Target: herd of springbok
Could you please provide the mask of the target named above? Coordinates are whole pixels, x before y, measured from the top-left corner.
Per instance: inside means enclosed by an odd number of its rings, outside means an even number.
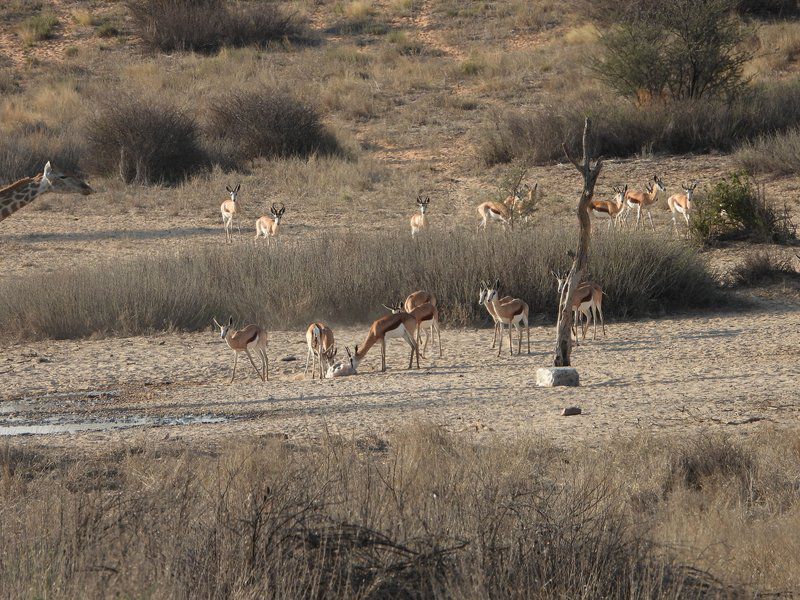
[[[386,338],[403,338],[411,349],[408,367],[419,366],[420,353],[424,359],[429,342],[438,341],[438,355],[443,356],[436,296],[423,290],[411,293],[403,302],[384,306],[390,313],[374,321],[363,343],[352,351],[346,345],[347,360],[336,362],[338,351],[332,329],[321,321],[311,323],[306,332],[307,352],[305,374],[311,370],[311,377],[332,378],[355,374],[360,363],[373,345],[380,343],[382,373],[386,370]],[[527,336],[527,352],[530,353],[529,306],[523,299],[506,296],[500,297],[500,279],[492,283],[480,282],[478,300],[486,309],[495,324],[492,346],[500,357],[506,326],[508,331],[509,353],[513,355],[512,328],[517,332],[517,353],[521,355],[523,327]],[[626,225],[629,213],[636,208],[636,228],[641,222],[642,210],[646,211],[651,227],[655,229],[650,211],[666,188],[658,176],[654,175],[643,191],[629,190],[627,185],[615,188],[612,200],[593,200],[589,206],[594,215],[607,215],[609,228]],[[267,356],[267,331],[256,325],[249,325],[240,330],[232,330],[233,321],[231,317],[224,326],[214,320],[222,338],[234,353],[233,371],[230,382],[234,381],[239,354],[245,353],[262,381],[269,381],[269,364]],[[538,184],[531,186],[525,184],[502,202],[486,201],[476,207],[481,219],[477,228],[485,230],[490,221],[508,228],[515,214],[527,222],[535,208],[539,192]],[[578,326],[584,340],[591,321],[595,339],[598,317],[605,336],[605,328],[602,310],[603,290],[596,282],[583,282],[576,290],[570,302],[574,317],[573,334],[578,344]],[[678,215],[683,216],[688,226],[692,207],[692,196],[699,182],[683,185],[683,192],[670,196],[667,200],[676,233]],[[285,206],[273,202],[269,216],[260,216],[256,222],[256,241],[260,237],[277,242]],[[230,197],[220,207],[227,242],[231,240],[234,220],[239,213],[237,199],[241,184],[225,187]],[[410,218],[412,238],[416,238],[429,228],[427,213],[431,198],[418,196],[416,202],[419,212]],[[566,283],[566,277],[553,272],[560,297]],[[256,363],[251,352],[256,352],[260,358],[261,369]],[[422,344],[422,331],[426,340]]]

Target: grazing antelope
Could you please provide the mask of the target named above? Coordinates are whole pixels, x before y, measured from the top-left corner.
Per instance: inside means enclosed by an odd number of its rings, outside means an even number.
[[[412,238],[416,238],[417,235],[428,228],[428,220],[426,214],[427,209],[430,202],[430,197],[425,197],[423,200],[422,196],[418,196],[416,202],[421,213],[413,215],[410,220]]]
[[[403,304],[403,308],[405,312],[410,313],[417,307],[424,304],[429,303],[435,307],[437,306],[437,299],[433,294],[423,290],[418,290],[408,295]]]
[[[485,306],[485,307],[494,321],[494,331],[493,340],[491,348],[495,348],[498,330],[503,327],[491,303],[486,300],[490,285],[486,282],[482,281],[480,283],[479,304]],[[513,300],[513,297],[507,295],[499,300],[501,304]]]
[[[344,346],[348,356],[348,360],[346,363],[341,361],[331,365],[329,367],[326,374],[326,378],[333,378],[353,375],[356,374],[356,369],[353,357],[349,348],[350,347]]]
[[[214,317],[213,322],[220,330],[221,338],[225,340],[230,349],[234,351],[235,357],[232,375],[229,384],[234,381],[239,354],[243,352],[247,354],[250,361],[262,381],[269,381],[269,368],[267,352],[267,332],[255,324],[248,325],[242,329],[232,331],[233,318],[231,317],[226,325],[220,325]],[[255,349],[261,358],[262,371],[256,366],[251,353],[251,349]]]
[[[374,321],[366,338],[361,348],[355,345],[355,352],[351,361],[352,368],[355,370],[371,347],[378,341],[381,345],[381,371],[386,372],[385,356],[386,352],[386,338],[404,338],[411,348],[408,370],[412,368],[415,354],[416,356],[417,369],[419,369],[419,350],[416,341],[416,320],[411,314],[404,312],[388,315]]]
[[[502,224],[503,228],[507,228],[510,223],[511,215],[508,207],[503,203],[491,201],[487,201],[480,204],[477,208],[478,213],[482,219],[478,226],[478,230],[482,227],[485,232],[487,224],[490,220],[494,222],[498,222]]]
[[[333,331],[322,322],[315,322],[309,325],[306,335],[308,350],[307,354],[306,367],[304,375],[307,374],[309,367],[309,360],[311,361],[312,379],[314,379],[317,369],[315,369],[315,360],[319,367],[320,380],[324,377],[328,369],[332,364],[337,353],[335,346]]]
[[[672,213],[672,217],[675,233],[679,233],[676,218],[679,213],[684,217],[688,228],[690,224],[690,213],[692,209],[692,200],[694,191],[699,183],[697,180],[691,184],[684,184],[682,187],[685,193],[679,194],[675,194],[669,197],[667,201],[669,207]]]
[[[232,241],[231,230],[233,224],[233,220],[238,211],[237,198],[242,183],[238,183],[234,189],[226,185],[226,189],[229,194],[230,199],[223,202],[220,207],[221,214],[226,236],[226,241]]]
[[[655,229],[652,219],[650,208],[657,202],[659,193],[662,192],[666,193],[666,189],[659,177],[655,174],[652,181],[647,183],[647,192],[631,191],[627,191],[625,196],[627,204],[627,208],[624,219],[627,225],[627,215],[634,206],[637,210],[636,228],[638,229],[642,210],[644,208],[647,212],[650,223],[653,230]]]
[[[499,293],[499,278],[493,286],[489,286],[485,299],[492,307],[500,323],[501,329],[503,325],[508,325],[510,354],[513,355],[513,346],[511,330],[512,325],[516,328],[518,337],[518,354],[521,354],[521,327],[523,324],[527,331],[528,354],[530,354],[530,331],[528,319],[529,311],[528,304],[519,299],[513,299],[505,303],[498,301]],[[500,355],[502,348],[502,330],[498,350],[498,357]]]
[[[273,203],[270,212],[272,217],[262,216],[256,221],[256,232],[255,241],[262,235],[267,241],[267,245],[269,246],[271,238],[275,240],[277,246],[280,223],[285,212],[285,207],[283,203]]]
[[[538,191],[538,182],[531,187],[526,183],[518,190],[506,198],[503,203],[512,213],[516,212],[525,222],[529,221],[531,215],[535,209],[535,205]]]
[[[577,331],[578,321],[578,315],[581,315],[581,322],[582,338],[585,339],[586,330],[588,329],[590,315],[594,326],[593,333],[593,339],[596,339],[596,325],[597,315],[599,315],[601,322],[603,335],[605,336],[604,320],[602,310],[602,297],[604,293],[599,285],[593,282],[582,282],[574,292],[572,302],[573,316],[573,332],[575,336],[576,344],[578,339]],[[568,281],[566,276],[560,276],[552,271],[558,283],[557,289],[560,298]],[[586,321],[586,326],[582,325],[584,317]]]
[[[427,303],[418,305],[409,312],[404,309],[404,303],[398,302],[396,306],[390,306],[385,304],[382,306],[393,314],[404,313],[411,314],[415,319],[417,335],[416,340],[418,347],[421,343],[421,335],[422,329],[429,324],[429,329],[425,330],[426,335],[425,339],[425,343],[421,351],[422,358],[426,358],[425,353],[430,339],[433,339],[435,333],[438,339],[439,351],[439,357],[442,357],[442,351],[440,330],[439,326],[438,311],[434,305]]]
[[[594,200],[590,202],[590,209],[593,214],[604,214],[608,215],[608,229],[616,225],[620,215],[625,206],[625,197],[628,186],[626,185],[623,187],[613,187],[614,195],[613,200],[609,201],[603,200]]]

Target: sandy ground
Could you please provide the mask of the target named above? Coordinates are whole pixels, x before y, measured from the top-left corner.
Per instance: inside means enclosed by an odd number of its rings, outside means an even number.
[[[422,421],[484,439],[539,435],[564,443],[579,438],[593,444],[614,436],[646,431],[670,434],[701,428],[723,429],[743,435],[763,427],[796,427],[800,413],[800,304],[759,299],[754,311],[693,314],[664,319],[608,324],[606,337],[582,345],[573,356],[583,384],[578,388],[538,388],[534,386],[535,368],[549,364],[554,327],[531,328],[531,355],[498,356],[490,349],[491,329],[444,330],[444,357],[423,359],[421,370],[406,371],[407,347],[399,340],[389,342],[387,374],[379,373],[379,349],[373,348],[354,377],[322,382],[304,379],[305,344],[302,332],[273,332],[270,340],[271,382],[262,384],[245,360],[233,385],[227,385],[233,355],[213,333],[206,333],[0,346],[0,427],[40,424],[127,422],[148,418],[159,424],[187,417],[224,418],[225,422],[36,436],[37,443],[82,445],[147,438],[191,441],[220,439],[235,434],[282,436],[305,444],[330,433],[349,435],[380,434]],[[340,344],[359,342],[367,328],[336,330]],[[575,404],[584,410],[580,417],[560,417],[560,409]]]

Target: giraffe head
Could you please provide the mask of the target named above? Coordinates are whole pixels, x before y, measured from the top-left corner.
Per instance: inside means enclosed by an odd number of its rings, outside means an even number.
[[[49,160],[44,168],[43,175],[43,182],[46,181],[48,185],[48,191],[56,193],[78,193],[84,195],[92,194],[94,191],[87,183],[77,176],[69,173],[63,172],[51,166]]]

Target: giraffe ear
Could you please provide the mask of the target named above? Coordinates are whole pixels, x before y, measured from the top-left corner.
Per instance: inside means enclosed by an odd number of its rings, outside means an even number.
[[[48,178],[52,170],[51,164],[49,160],[45,165],[44,169],[43,174],[45,178]]]

